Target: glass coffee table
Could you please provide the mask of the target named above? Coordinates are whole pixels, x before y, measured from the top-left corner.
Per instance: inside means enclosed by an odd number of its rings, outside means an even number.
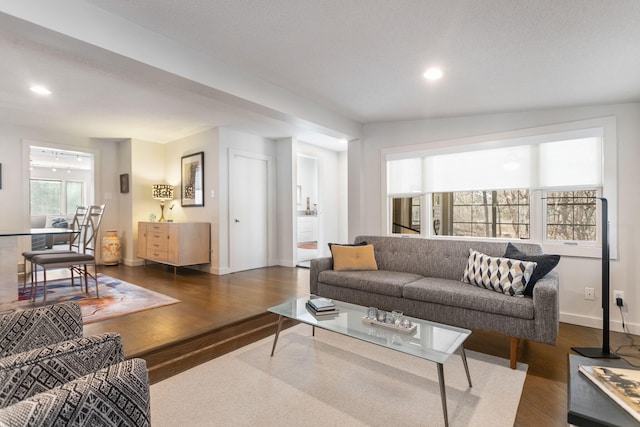
[[[448,419],[443,365],[452,354],[458,352],[461,356],[470,388],[472,385],[465,353],[463,343],[470,334],[470,330],[455,327],[406,316],[415,326],[415,331],[390,328],[385,326],[366,323],[363,319],[367,317],[367,308],[362,306],[333,300],[339,314],[327,316],[316,316],[309,311],[306,306],[309,296],[290,300],[280,305],[269,308],[268,311],[279,315],[278,326],[274,339],[271,355],[273,357],[284,318],[292,319],[312,326],[314,335],[316,327],[337,333],[430,361],[436,363],[445,423],[448,427]]]

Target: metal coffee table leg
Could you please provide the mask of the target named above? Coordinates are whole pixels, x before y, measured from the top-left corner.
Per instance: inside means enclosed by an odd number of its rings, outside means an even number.
[[[280,331],[281,331],[281,329],[283,321],[283,317],[284,316],[280,315],[278,320],[278,324],[276,333],[274,339],[273,347],[272,348],[271,357],[273,357],[274,353],[277,343]]]
[[[472,387],[472,384],[468,366],[466,355],[466,353],[462,344],[459,348],[464,366],[466,374],[468,381],[469,387]]]
[[[445,424],[445,427],[448,427],[448,416],[446,398],[443,364],[441,363],[437,363],[437,367],[438,375],[442,405]]]

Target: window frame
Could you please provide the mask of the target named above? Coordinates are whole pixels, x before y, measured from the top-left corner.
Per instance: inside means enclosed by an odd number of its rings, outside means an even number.
[[[537,127],[527,129],[459,139],[429,142],[405,147],[401,146],[381,150],[381,174],[382,230],[390,234],[391,213],[388,207],[392,198],[399,197],[416,197],[419,193],[423,199],[421,234],[414,237],[441,238],[467,240],[473,239],[481,241],[514,241],[518,239],[464,237],[435,235],[431,226],[433,208],[431,193],[424,192],[401,195],[387,193],[387,161],[415,157],[421,157],[438,153],[468,151],[488,147],[497,147],[508,144],[510,140],[525,138],[535,141],[549,141],[558,140],[557,134],[566,134],[563,138],[568,139],[578,137],[598,128],[602,133],[602,187],[598,189],[601,197],[607,198],[609,207],[609,243],[611,259],[617,259],[618,234],[617,229],[618,207],[617,184],[617,139],[616,118],[612,116]],[[530,189],[530,238],[523,241],[540,244],[544,252],[568,256],[600,258],[601,254],[601,207],[597,205],[596,233],[597,241],[557,241],[546,239],[546,210],[543,198],[547,191],[577,191],[578,187],[548,189]]]

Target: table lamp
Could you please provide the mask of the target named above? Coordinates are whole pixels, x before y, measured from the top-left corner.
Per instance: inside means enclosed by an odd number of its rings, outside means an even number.
[[[161,212],[161,216],[158,222],[166,222],[164,214],[165,201],[174,199],[174,189],[172,185],[162,184],[156,184],[152,186],[152,194],[153,198],[160,201]]]

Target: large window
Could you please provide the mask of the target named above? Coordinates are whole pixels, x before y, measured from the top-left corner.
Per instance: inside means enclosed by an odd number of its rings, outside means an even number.
[[[452,213],[447,216],[451,219],[444,227],[442,234],[456,236],[493,237],[528,239],[530,226],[530,214],[529,191],[525,189],[517,190],[500,190],[439,193],[438,195],[443,200],[448,202],[447,209]]]
[[[75,212],[76,206],[85,206],[84,199],[84,183],[75,181],[66,181],[66,213],[69,214]]]
[[[546,245],[553,245],[561,253],[596,256],[601,237],[600,204],[597,198],[616,196],[615,179],[606,178],[605,168],[615,171],[615,122],[602,119],[606,126],[569,130],[561,132],[535,134],[529,129],[529,136],[500,139],[482,142],[459,143],[426,145],[418,151],[405,152],[395,150],[384,153],[387,188],[387,231],[392,234],[418,233],[424,236],[438,235],[483,238],[526,239]],[[609,202],[609,214],[616,214],[615,203]],[[608,151],[603,147],[607,135],[610,141]],[[422,202],[421,209],[415,209],[413,201]],[[408,213],[419,212],[420,219]]]
[[[512,239],[530,239],[531,217],[530,191],[526,189],[504,190],[439,193],[433,195],[434,199],[442,200],[444,204],[439,210],[440,217],[435,219],[442,230],[437,234],[451,236],[507,238]],[[545,231],[545,239],[549,240],[590,242],[597,240],[597,208],[596,201],[598,190],[591,190],[546,192],[544,197],[546,214]]]
[[[62,213],[62,181],[50,180],[43,180],[33,179],[30,181],[31,215],[39,215],[58,214]]]
[[[557,192],[548,192],[546,196],[546,238],[550,240],[573,241],[596,241],[597,237],[597,208],[596,204],[597,190],[581,190],[579,191]]]
[[[94,200],[93,177],[94,155],[90,153],[49,147],[37,144],[33,140],[29,145],[29,170],[30,212],[31,216],[50,215],[72,215],[75,211],[77,206],[88,206]]]
[[[46,215],[69,214],[75,212],[75,207],[84,205],[84,182],[37,179],[30,179],[30,197],[31,215]]]
[[[421,201],[419,197],[401,197],[392,199],[392,232],[395,234],[421,234]]]

